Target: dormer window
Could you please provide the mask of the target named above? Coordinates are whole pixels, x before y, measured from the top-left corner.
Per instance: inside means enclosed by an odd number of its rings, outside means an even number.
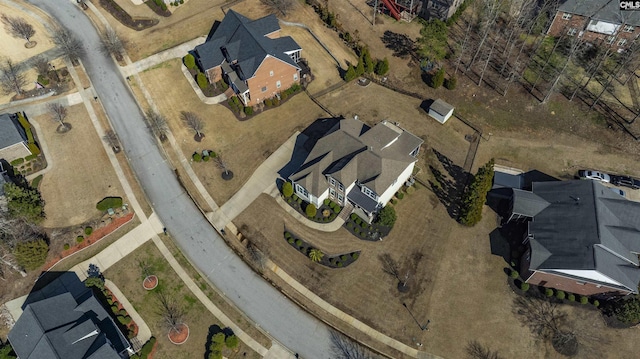
[[[570,20],[572,16],[572,15],[568,13],[564,13],[562,17],[563,20]]]

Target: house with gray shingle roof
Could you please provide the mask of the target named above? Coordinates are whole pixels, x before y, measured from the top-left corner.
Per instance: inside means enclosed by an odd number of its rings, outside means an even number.
[[[0,114],[0,159],[4,159],[8,162],[31,155],[31,153],[27,145],[27,137],[25,132],[19,123],[16,116],[13,114]]]
[[[128,358],[133,352],[128,341],[111,317],[93,294],[79,279],[75,273],[65,273],[43,289],[30,293],[22,307],[23,311],[8,335],[9,341],[19,359],[117,359]]]
[[[300,74],[301,68],[298,64],[302,49],[290,36],[280,37],[280,28],[277,18],[272,14],[256,20],[252,20],[230,9],[220,24],[204,43],[195,48],[194,55],[198,65],[212,84],[224,79],[247,107],[251,106],[273,97],[300,81]]]
[[[378,210],[385,206],[392,197],[411,176],[423,140],[419,138],[395,124],[385,120],[371,127],[354,118],[339,121],[318,139],[314,143],[302,165],[289,178],[297,195],[306,201],[320,207],[325,199],[329,199],[342,206],[353,206],[358,214],[371,220]]]
[[[531,191],[514,190],[510,220],[527,221],[527,230],[524,241],[528,248],[521,258],[521,272],[527,283],[584,295],[604,293],[615,293],[624,294],[637,293],[640,280],[640,263],[638,257],[640,250],[640,203],[629,200],[596,181],[585,180],[534,182]]]

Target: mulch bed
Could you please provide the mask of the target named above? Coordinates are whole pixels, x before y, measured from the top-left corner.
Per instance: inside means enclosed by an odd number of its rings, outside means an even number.
[[[295,195],[289,198],[283,198],[286,203],[287,203],[300,214],[313,221],[319,223],[329,223],[335,220],[340,212],[342,211],[342,208],[338,206],[337,208],[340,209],[336,212],[333,208],[338,205],[334,203],[334,207],[330,205],[323,204],[319,209],[318,207],[316,214],[313,218],[309,218],[304,210],[308,204],[300,198]],[[323,211],[328,211],[329,215],[324,217],[325,212]]]
[[[351,253],[336,254],[332,255],[325,253],[321,260],[317,263],[330,268],[344,268],[355,262],[359,257],[361,251],[349,252]],[[290,231],[286,230],[283,238],[294,248],[299,252],[307,257],[310,251],[317,248],[312,245]],[[286,238],[288,233],[291,238]]]
[[[126,26],[137,31],[140,31],[149,28],[158,24],[160,20],[156,19],[140,18],[134,19],[123,9],[113,0],[100,0],[99,2],[101,6],[107,11],[116,19],[121,23]]]
[[[128,325],[124,325],[119,322],[114,318],[115,323],[120,326],[124,326],[126,329],[132,333],[131,337],[136,337],[138,334],[139,328],[137,324],[132,320]],[[105,286],[105,291],[106,295],[110,297],[113,303],[117,306],[119,310],[125,309],[122,304],[112,292]],[[115,317],[119,314],[115,314],[112,310],[111,312]],[[128,332],[124,332],[125,336]],[[103,303],[106,305],[107,303]]]
[[[100,228],[95,229],[85,240],[66,250],[64,250],[56,257],[45,264],[43,271],[46,271],[52,267],[58,262],[64,258],[73,254],[84,248],[88,247],[121,227],[133,219],[134,213],[132,212],[124,216],[115,218],[108,224]]]
[[[180,324],[177,328],[177,329],[172,328],[169,332],[168,336],[170,341],[174,344],[178,345],[182,344],[186,342],[189,336],[189,327],[185,324]]]
[[[149,1],[144,2],[148,7],[158,15],[160,16],[167,17],[171,16],[172,13],[168,10],[164,10],[159,6],[153,0],[149,0]]]
[[[353,235],[360,239],[371,241],[378,241],[389,235],[392,228],[375,223],[369,224],[353,213],[348,219],[343,226]]]
[[[144,289],[149,290],[151,290],[155,288],[158,284],[158,277],[154,275],[150,275],[143,280],[143,285]]]

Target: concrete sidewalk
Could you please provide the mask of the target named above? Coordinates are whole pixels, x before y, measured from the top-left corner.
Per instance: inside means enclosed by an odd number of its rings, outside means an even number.
[[[195,46],[199,45],[205,42],[206,38],[204,35],[195,39],[186,42],[169,49],[163,51],[140,60],[133,63],[128,63],[127,65],[120,68],[121,74],[125,77],[131,76],[164,62],[172,59],[184,57],[187,53],[195,48]]]

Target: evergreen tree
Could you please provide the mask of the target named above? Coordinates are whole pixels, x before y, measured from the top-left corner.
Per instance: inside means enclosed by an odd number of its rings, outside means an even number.
[[[7,206],[10,216],[17,218],[22,218],[28,221],[28,222],[37,223],[41,222],[45,217],[44,210],[44,202],[41,197],[40,193],[37,189],[29,187],[21,187],[12,183],[7,183],[4,185],[5,195],[8,201]]]
[[[359,59],[357,66],[355,70],[356,76],[361,76],[365,71],[364,61],[362,55]]]
[[[383,60],[379,60],[376,65],[375,72],[378,75],[382,76],[386,74],[389,70],[389,63],[387,58],[385,57]]]
[[[445,69],[441,68],[432,76],[430,85],[435,89],[436,89],[443,85],[445,77]]]
[[[368,48],[363,49],[363,55],[364,71],[367,73],[373,73],[376,64],[375,63],[371,57]]]
[[[345,73],[344,80],[348,82],[351,81],[357,77],[357,75],[355,69],[351,64]]]
[[[487,194],[491,188],[493,179],[493,173],[494,159],[492,159],[486,164],[480,168],[474,177],[465,194],[461,210],[460,222],[465,225],[472,226],[478,223],[482,218],[482,209],[485,202]]]

